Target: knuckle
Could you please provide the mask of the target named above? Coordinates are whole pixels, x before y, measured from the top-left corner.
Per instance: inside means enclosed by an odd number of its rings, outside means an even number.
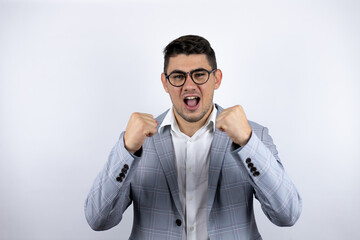
[[[131,118],[136,119],[140,117],[140,113],[136,112],[134,112],[133,114],[132,112]]]
[[[138,124],[139,124],[139,127],[143,129],[146,128],[147,125],[146,122],[145,122],[141,120],[140,120]]]
[[[242,106],[240,105],[236,105],[235,107],[237,108],[235,109],[242,110]]]

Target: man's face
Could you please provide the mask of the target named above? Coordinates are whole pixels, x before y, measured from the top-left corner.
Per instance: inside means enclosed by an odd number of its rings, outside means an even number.
[[[222,74],[220,70],[216,70],[215,74],[210,74],[209,79],[205,84],[198,85],[193,82],[189,74],[188,74],[184,85],[180,87],[175,87],[170,84],[163,73],[161,77],[164,89],[169,94],[175,110],[175,116],[179,116],[188,122],[197,122],[203,119],[212,110],[214,90],[219,88],[221,82]],[[209,71],[213,70],[210,65],[205,54],[192,54],[190,55],[181,54],[170,58],[166,74],[168,75],[174,71],[190,72],[190,71],[203,68]]]

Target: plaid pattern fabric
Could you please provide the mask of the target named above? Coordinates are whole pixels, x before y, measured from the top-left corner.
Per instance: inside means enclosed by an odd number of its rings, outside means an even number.
[[[295,187],[285,172],[279,159],[277,151],[267,129],[253,122],[249,122],[253,132],[248,144],[242,147],[234,146],[226,133],[216,130],[214,136],[210,152],[209,180],[208,185],[208,233],[210,239],[222,239],[226,240],[235,239],[261,239],[255,221],[253,209],[253,201],[254,195],[260,202],[263,210],[267,217],[275,224],[281,226],[292,226],[299,217],[301,212],[301,199]],[[105,166],[96,178],[85,203],[85,216],[90,226],[95,230],[105,230],[113,227],[121,221],[123,213],[132,202],[134,209],[134,219],[132,232],[129,239],[182,239],[182,229],[184,225],[184,216],[181,209],[172,141],[169,128],[165,127],[162,131],[147,139],[143,144],[141,158],[131,154],[124,148],[123,133],[112,150]],[[123,181],[116,180],[126,163],[130,167]],[[248,158],[259,173],[257,177],[248,165]],[[157,117],[157,121],[161,123],[167,112]],[[223,109],[217,105],[218,115]]]

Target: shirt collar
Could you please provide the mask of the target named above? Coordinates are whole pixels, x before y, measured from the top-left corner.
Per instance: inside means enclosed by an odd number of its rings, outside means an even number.
[[[170,109],[167,113],[161,124],[159,128],[159,132],[163,131],[163,130],[166,126],[170,126],[173,131],[177,132],[181,132],[177,123],[176,119],[174,115],[173,109]],[[213,109],[210,115],[207,120],[207,121],[202,128],[206,126],[206,127],[210,127],[211,130],[214,131],[216,123],[217,110],[215,106],[216,105],[213,105]]]

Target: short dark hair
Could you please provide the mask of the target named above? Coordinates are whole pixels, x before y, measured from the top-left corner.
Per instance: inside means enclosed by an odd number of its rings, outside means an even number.
[[[164,50],[164,73],[166,73],[168,66],[170,57],[173,57],[180,54],[190,55],[191,54],[205,54],[210,65],[212,69],[216,69],[217,67],[216,59],[214,50],[211,47],[210,43],[204,38],[200,36],[192,35],[186,35],[178,38],[174,40],[167,45]]]

